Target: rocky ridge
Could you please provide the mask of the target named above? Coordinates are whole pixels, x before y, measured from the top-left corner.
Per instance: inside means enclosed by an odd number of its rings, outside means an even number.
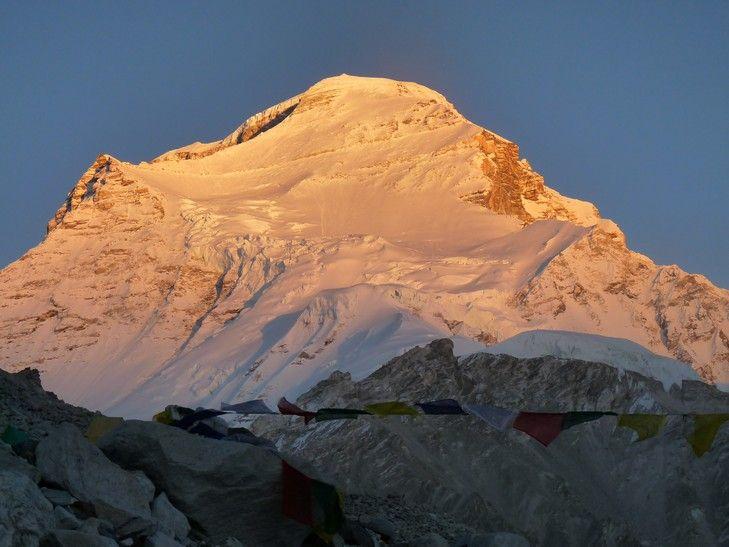
[[[31,433],[29,439],[11,445],[0,440],[0,545],[4,547],[102,547],[131,546],[158,547],[240,547],[246,545],[325,545],[309,528],[281,516],[282,496],[280,475],[280,455],[254,435],[245,435],[245,441],[213,440],[156,422],[128,421],[108,429],[95,444],[81,433],[94,418],[104,417],[66,404],[41,388],[36,371],[8,374],[0,370],[0,389],[14,397],[0,397],[0,424]],[[392,497],[388,499],[364,495],[346,496],[347,519],[332,544],[375,547],[387,544],[403,547],[444,544],[443,535],[458,533],[461,540],[457,545],[502,545],[502,540],[516,547],[524,547],[526,541],[518,535],[506,533],[482,534],[450,517]],[[383,506],[388,508],[388,518],[378,514]],[[298,468],[307,465],[298,458],[294,459]]]
[[[697,459],[685,439],[692,426],[682,412],[729,412],[729,396],[702,382],[687,381],[666,391],[660,383],[630,371],[624,373],[603,364],[548,357],[525,359],[483,353],[457,359],[450,340],[439,340],[397,357],[363,380],[355,382],[349,374],[336,372],[296,401],[302,408],[353,407],[384,400],[418,401],[453,398],[462,402],[493,404],[505,408],[549,412],[570,410],[673,413],[658,437],[633,443],[631,430],[616,427],[616,418],[608,417],[565,430],[547,449],[517,430],[500,433],[471,416],[438,416],[371,418],[309,425],[292,422],[284,425],[268,417],[258,418],[253,430],[274,440],[283,454],[309,462],[310,469],[326,469],[347,492],[382,498],[394,497],[404,504],[423,504],[424,510],[447,515],[483,533],[507,530],[522,535],[536,545],[722,545],[729,540],[729,496],[726,460],[729,450],[729,427],[721,429],[710,452]],[[456,533],[440,531],[455,542]]]

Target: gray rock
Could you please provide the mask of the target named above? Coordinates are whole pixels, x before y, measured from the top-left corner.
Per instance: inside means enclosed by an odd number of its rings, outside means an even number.
[[[485,544],[489,547],[530,547],[530,542],[525,538],[519,534],[504,532],[498,532],[500,533],[487,534],[486,538],[492,542]]]
[[[458,547],[530,547],[529,541],[521,535],[507,532],[474,534],[457,543]]]
[[[13,471],[25,475],[35,483],[39,482],[41,477],[38,469],[31,465],[23,459],[14,454],[12,448],[8,445],[0,441],[0,469],[9,471]]]
[[[267,439],[248,433],[234,433],[227,436],[222,440],[250,444],[264,448],[277,453],[274,443]]]
[[[0,546],[5,547],[13,546],[32,547],[38,545],[40,540],[54,525],[53,506],[42,494],[34,482],[24,474],[6,470],[0,470]]]
[[[216,547],[244,547],[243,543],[242,543],[236,539],[231,537],[227,537],[229,538],[226,538],[221,542],[217,544],[216,543]]]
[[[95,414],[90,411],[67,404],[60,400],[52,393],[44,391],[41,385],[40,374],[38,370],[28,368],[16,373],[10,373],[0,369],[0,423],[11,424],[28,433],[32,439],[39,439],[53,429],[56,424],[67,422],[76,424],[84,431]]]
[[[91,504],[99,517],[109,520],[122,535],[132,534],[154,526],[149,505],[153,497],[154,485],[142,474],[125,471],[111,461],[95,446],[87,441],[77,428],[69,424],[62,424],[39,443],[36,454],[37,464],[44,480],[68,490],[71,494],[80,500]]]
[[[99,446],[109,458],[128,469],[141,469],[168,496],[171,502],[199,526],[215,542],[231,536],[248,543],[259,545],[299,545],[309,532],[308,528],[281,516],[281,483],[280,479],[281,459],[269,451],[243,443],[218,441],[189,434],[182,430],[153,422],[128,421],[98,440]]]
[[[158,521],[159,529],[162,533],[179,540],[184,540],[190,532],[190,526],[187,517],[173,506],[163,491],[154,501],[152,505],[152,515]]]
[[[392,522],[382,515],[378,515],[370,519],[363,519],[361,523],[363,526],[381,535],[386,539],[394,539],[397,535],[397,530],[395,526]]]
[[[108,521],[93,517],[82,522],[79,531],[89,534],[96,535],[103,535],[109,537],[115,537],[113,525]]]
[[[146,538],[144,543],[145,547],[184,547],[183,545],[168,535],[158,531],[154,534]]]
[[[347,522],[342,533],[344,538],[348,543],[364,547],[375,547],[381,543],[372,531],[369,530],[360,524],[355,522]]]
[[[54,489],[50,488],[42,487],[41,490],[45,497],[55,505],[64,506],[69,506],[79,501],[74,497],[68,492],[64,490]]]
[[[435,533],[429,533],[407,543],[409,547],[449,547],[449,543],[441,536]]]
[[[78,530],[82,523],[70,512],[61,506],[56,506],[54,509],[54,514],[56,523],[55,527],[59,529],[72,530]]]
[[[117,542],[110,538],[103,536],[92,534],[88,534],[80,531],[66,530],[53,530],[48,537],[44,538],[43,547],[118,547]]]

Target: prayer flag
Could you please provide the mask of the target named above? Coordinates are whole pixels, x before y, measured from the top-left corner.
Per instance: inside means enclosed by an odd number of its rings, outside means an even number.
[[[292,415],[303,416],[305,423],[307,423],[316,416],[315,412],[306,411],[302,409],[296,405],[288,401],[283,396],[278,403],[278,409],[281,414],[286,415]]]
[[[344,525],[344,516],[342,499],[338,491],[332,485],[310,478],[290,465],[282,459],[282,511],[284,516],[311,527],[321,537],[327,541]]]
[[[225,413],[222,411],[210,409],[199,409],[190,414],[184,416],[180,419],[173,422],[171,425],[184,429],[188,429],[197,422],[218,416]]]
[[[562,429],[562,425],[565,417],[565,413],[542,413],[520,412],[514,421],[513,428],[521,431],[529,435],[546,447],[558,436]]]
[[[443,399],[441,400],[432,401],[417,404],[425,414],[432,415],[464,415],[466,413],[458,402],[452,399]]]
[[[369,415],[370,413],[364,410],[343,408],[324,408],[317,411],[315,416],[316,422],[323,421],[349,419],[357,419],[359,415]]]
[[[312,479],[291,466],[284,460],[282,460],[282,511],[284,516],[291,519],[308,526],[314,526],[312,500]]]
[[[510,428],[518,414],[518,412],[505,409],[485,404],[464,404],[463,408],[467,413],[479,418],[495,429],[503,432]]]
[[[705,414],[703,415],[694,415],[694,430],[688,440],[691,445],[696,456],[700,457],[705,453],[710,450],[716,435],[722,424],[729,421],[729,414]]]
[[[638,442],[657,435],[664,424],[666,420],[666,415],[646,414],[621,414],[618,419],[618,426],[623,427],[628,427],[634,430],[638,435]]]
[[[221,403],[221,410],[226,411],[232,411],[241,414],[276,414],[276,412],[269,408],[263,400],[259,399],[233,404]]]
[[[333,535],[339,531],[345,522],[342,497],[335,487],[327,483],[316,480],[312,480],[312,495],[315,502],[315,511],[314,516],[315,522],[314,529],[318,535],[327,541],[330,541]]]
[[[572,412],[566,412],[562,426],[562,430],[566,430],[577,425],[596,420],[606,415],[617,415],[612,412],[590,411],[574,411]]]
[[[153,418],[154,421],[160,423],[167,425],[171,425],[174,421],[172,417],[169,409],[166,409],[154,415]]]
[[[123,418],[117,417],[95,416],[90,423],[85,433],[85,437],[91,442],[95,444],[103,435],[119,426],[124,422]]]
[[[419,415],[418,411],[413,407],[404,403],[396,401],[389,401],[391,402],[375,403],[364,406],[366,410],[372,414],[381,416],[392,415],[408,415],[415,416]]]
[[[193,434],[201,436],[218,440],[223,439],[226,435],[218,431],[206,423],[202,421],[198,421],[190,427],[186,428],[187,432]]]

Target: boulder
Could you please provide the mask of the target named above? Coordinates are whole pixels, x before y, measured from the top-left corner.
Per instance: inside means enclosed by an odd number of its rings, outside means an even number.
[[[35,483],[40,482],[40,472],[26,461],[14,453],[11,447],[7,444],[0,442],[0,470],[13,471],[22,474],[26,476]]]
[[[375,533],[356,522],[347,522],[342,531],[342,535],[346,543],[366,547],[376,547],[381,544]]]
[[[53,530],[43,541],[41,547],[118,547],[117,542],[110,538],[98,535],[85,533],[80,531],[68,530]]]
[[[55,525],[52,505],[43,495],[34,482],[25,474],[3,469],[0,473],[0,547],[31,547],[39,545],[40,539]]]
[[[449,547],[449,542],[439,535],[435,533],[429,533],[418,538],[412,541],[408,542],[408,547]]]
[[[68,510],[61,506],[56,506],[54,509],[54,515],[56,523],[55,528],[69,530],[78,530],[81,525],[80,521]]]
[[[154,535],[150,536],[145,539],[144,547],[184,547],[183,545],[168,535],[158,531]]]
[[[108,537],[115,537],[113,525],[108,521],[93,517],[82,522],[79,531],[93,535],[102,535]]]
[[[397,531],[395,525],[383,515],[379,514],[371,518],[366,518],[362,520],[361,524],[365,527],[375,532],[387,540],[393,540],[397,535]]]
[[[98,445],[110,459],[128,469],[141,469],[168,496],[170,501],[215,542],[233,536],[246,544],[267,545],[298,545],[309,533],[309,528],[282,517],[281,459],[270,451],[250,444],[214,440],[190,434],[180,429],[154,422],[128,421],[100,439]]]
[[[529,541],[519,534],[507,532],[495,532],[493,533],[481,533],[473,534],[456,543],[456,547],[530,547]]]
[[[163,491],[154,501],[152,505],[152,515],[157,520],[159,527],[159,531],[166,535],[181,541],[186,538],[190,530],[190,526],[187,517],[173,506]]]
[[[111,522],[120,535],[130,535],[154,527],[149,505],[154,495],[154,486],[143,474],[126,471],[112,462],[95,446],[88,442],[77,428],[69,424],[62,424],[53,430],[50,435],[40,442],[36,451],[37,465],[44,480],[61,487],[83,502],[87,502],[93,506],[96,515]]]
[[[61,490],[42,487],[41,490],[45,497],[55,505],[60,506],[68,506],[72,505],[78,501],[78,500],[65,490]]]

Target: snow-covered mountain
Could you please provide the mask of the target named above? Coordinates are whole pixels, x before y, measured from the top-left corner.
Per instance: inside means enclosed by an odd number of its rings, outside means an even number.
[[[131,416],[145,416],[171,402],[211,405],[240,398],[296,396],[339,368],[361,378],[383,362],[409,348],[444,335],[454,339],[459,354],[475,351],[525,331],[548,328],[626,338],[657,354],[688,363],[705,381],[729,383],[729,292],[674,266],[660,266],[627,248],[623,233],[591,204],[558,194],[520,157],[517,145],[466,120],[441,94],[417,84],[345,75],[323,80],[301,94],[253,116],[221,141],[183,147],[136,166],[102,154],[81,178],[49,224],[46,240],[0,272],[0,367],[13,370],[31,366],[42,369],[44,385],[74,403]]]

